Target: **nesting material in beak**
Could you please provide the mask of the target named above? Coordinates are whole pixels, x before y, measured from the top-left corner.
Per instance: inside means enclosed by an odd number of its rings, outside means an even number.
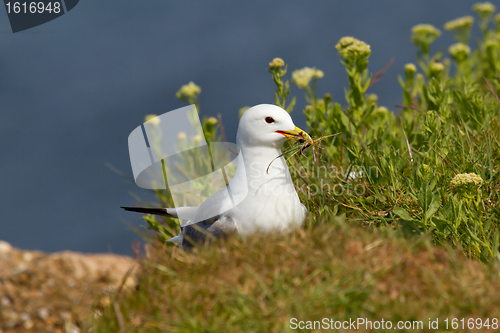
[[[301,142],[302,143],[306,142],[307,143],[311,144],[314,142],[313,141],[310,136],[306,132],[301,129],[297,127],[295,127],[295,129],[291,131],[277,131],[275,132],[281,134],[284,136],[288,139]]]

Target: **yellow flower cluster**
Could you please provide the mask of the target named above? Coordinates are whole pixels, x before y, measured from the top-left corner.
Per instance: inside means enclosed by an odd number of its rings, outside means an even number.
[[[432,62],[430,65],[430,71],[436,73],[442,72],[445,68],[445,67],[442,63],[438,62]]]
[[[269,63],[269,67],[272,68],[280,68],[284,66],[285,65],[284,61],[280,58],[274,58],[272,62]]]
[[[178,92],[176,94],[177,98],[182,99],[183,97],[190,98],[196,97],[197,95],[201,93],[201,88],[193,82],[189,82],[188,84],[182,86]]]
[[[483,2],[485,3],[477,3],[473,5],[472,9],[481,17],[485,17],[495,12],[496,8],[492,3],[488,2]]]
[[[338,43],[335,47],[338,51],[339,50],[357,42],[359,42],[360,41],[355,38],[350,36],[346,36],[341,38]]]
[[[440,36],[441,33],[439,29],[435,28],[433,25],[429,24],[418,24],[412,28],[412,40],[416,42],[427,43],[429,44],[433,42],[436,38]]]
[[[355,61],[367,59],[371,54],[371,50],[370,45],[353,37],[348,36],[348,37],[342,37],[335,47],[338,50],[341,57],[346,60],[351,60]]]
[[[410,73],[415,73],[417,70],[416,66],[412,63],[409,63],[405,65],[405,72]]]
[[[497,40],[489,39],[491,40],[487,40],[484,44],[485,49],[486,47],[487,52],[493,52],[494,50],[495,49],[500,47],[499,42]]]
[[[325,75],[324,74],[321,70],[318,70],[315,68],[304,67],[303,69],[295,70],[292,74],[292,82],[296,84],[299,88],[307,88],[310,82],[313,78],[319,79],[317,78],[321,78]]]
[[[387,113],[388,115],[389,111],[386,107],[382,106],[380,106],[373,111],[373,116],[377,118],[383,118]]]
[[[452,57],[455,61],[460,62],[466,59],[470,53],[470,48],[468,45],[461,43],[455,43],[449,47],[449,52]]]
[[[368,101],[371,103],[376,103],[378,100],[378,95],[377,95],[373,93],[371,94],[369,94],[368,97]]]
[[[476,188],[483,184],[483,179],[478,175],[474,173],[464,173],[462,174],[458,174],[452,179],[451,183],[451,187],[455,188],[458,187],[464,186]]]
[[[193,139],[196,144],[197,144],[201,143],[203,139],[202,135],[199,134],[195,136],[194,135]]]
[[[448,31],[451,31],[463,28],[468,29],[473,25],[474,19],[472,16],[464,16],[448,22],[444,25],[444,29]]]
[[[156,115],[154,114],[150,114],[145,116],[144,122],[152,121],[151,122],[150,124],[154,126],[158,126],[160,122],[160,118]]]
[[[207,119],[207,123],[210,125],[215,126],[213,125],[217,124],[218,120],[214,117],[210,117]]]

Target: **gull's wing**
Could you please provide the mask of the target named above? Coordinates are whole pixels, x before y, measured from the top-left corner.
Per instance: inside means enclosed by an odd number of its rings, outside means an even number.
[[[238,232],[238,228],[235,220],[231,217],[226,215],[222,216],[217,216],[201,221],[197,223],[188,225],[183,228],[182,237],[182,248],[185,249],[192,248],[197,243],[202,243],[211,239],[219,239]]]
[[[227,235],[238,232],[238,227],[234,218],[228,216],[223,214],[235,207],[235,200],[231,193],[229,186],[211,195],[198,207],[160,208],[130,207],[120,207],[128,211],[172,217],[181,219],[181,226],[182,230],[181,234],[170,239],[168,241],[182,244],[182,248],[192,248],[195,243],[203,242],[209,238],[221,238]]]

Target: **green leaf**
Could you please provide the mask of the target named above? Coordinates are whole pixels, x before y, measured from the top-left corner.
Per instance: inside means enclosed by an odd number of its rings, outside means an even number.
[[[399,208],[393,208],[393,213],[400,217],[401,218],[407,221],[416,221],[405,209],[397,207]]]
[[[369,78],[368,78],[366,82],[362,88],[361,92],[363,92],[364,93],[369,87],[371,81],[371,77]]]
[[[292,112],[294,107],[296,103],[296,97],[294,96],[291,101],[289,105],[286,109],[287,112],[290,113]]]
[[[400,75],[398,75],[398,81],[400,85],[403,89],[406,89],[406,84]]]
[[[433,216],[432,221],[436,227],[439,231],[444,232],[448,227],[452,225],[453,224],[449,221],[445,219],[438,217],[434,217]]]
[[[428,219],[439,209],[441,202],[441,196],[438,192],[434,194],[431,202],[425,214],[426,214],[426,218]]]

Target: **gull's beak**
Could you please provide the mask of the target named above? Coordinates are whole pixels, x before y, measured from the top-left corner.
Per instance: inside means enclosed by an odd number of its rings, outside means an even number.
[[[295,127],[295,129],[291,131],[275,131],[280,134],[281,134],[287,138],[288,139],[297,141],[301,142],[305,142],[312,143],[313,141],[310,136],[306,132],[301,129],[297,127]]]

